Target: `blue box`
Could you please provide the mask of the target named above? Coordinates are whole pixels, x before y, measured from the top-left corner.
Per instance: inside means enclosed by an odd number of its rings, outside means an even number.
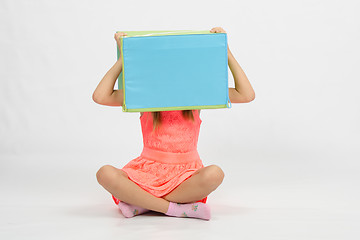
[[[118,59],[122,58],[122,71],[118,79],[119,88],[124,90],[123,112],[143,112],[200,109],[231,108],[231,103],[228,94],[228,70],[227,33],[213,33],[206,31],[177,30],[179,31],[122,31],[128,34],[121,37],[121,51],[117,47]]]

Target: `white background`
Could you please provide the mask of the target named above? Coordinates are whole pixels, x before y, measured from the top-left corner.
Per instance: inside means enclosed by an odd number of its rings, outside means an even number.
[[[101,239],[112,238],[135,239],[147,237],[151,239],[217,238],[234,239],[359,239],[359,216],[360,104],[359,89],[360,31],[359,2],[354,0],[253,1],[62,1],[0,0],[0,239]],[[114,38],[115,31],[156,30],[209,30],[214,27],[223,27],[227,32],[230,49],[248,77],[256,93],[256,99],[251,103],[233,104],[231,109],[201,110],[201,117],[203,121],[199,136],[198,151],[205,165],[217,164],[225,171],[225,178],[221,186],[208,197],[208,203],[213,210],[210,222],[196,219],[173,218],[154,213],[127,219],[122,216],[108,193],[97,183],[95,173],[102,165],[110,164],[120,168],[141,153],[142,143],[139,113],[123,113],[121,107],[100,106],[92,101],[92,94],[100,80],[116,61],[116,44]],[[235,86],[229,69],[229,87]]]

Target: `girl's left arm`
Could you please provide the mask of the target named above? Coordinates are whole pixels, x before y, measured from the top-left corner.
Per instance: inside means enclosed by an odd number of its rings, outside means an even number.
[[[255,98],[255,93],[246,75],[233,55],[230,50],[228,45],[228,64],[234,79],[235,84],[235,88],[229,88],[229,96],[231,103],[245,103],[253,101]],[[219,33],[226,33],[225,30],[220,27],[215,27],[210,30],[210,32]]]
[[[235,88],[229,88],[229,97],[231,102],[234,103],[245,103],[253,101],[255,98],[255,93],[246,75],[228,47],[228,64],[233,76],[235,84]]]

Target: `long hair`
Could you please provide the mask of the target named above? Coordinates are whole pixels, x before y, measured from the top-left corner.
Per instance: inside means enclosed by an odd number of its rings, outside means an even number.
[[[157,129],[156,128],[161,126],[161,122],[160,113],[159,111],[155,112],[151,112],[153,119],[153,130]],[[192,110],[182,110],[183,117],[186,119],[188,119],[194,121],[194,118]]]

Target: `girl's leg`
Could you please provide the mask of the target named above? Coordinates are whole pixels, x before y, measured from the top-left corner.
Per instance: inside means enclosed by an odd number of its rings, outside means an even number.
[[[118,199],[124,202],[147,209],[163,213],[167,213],[169,206],[169,201],[162,198],[158,198],[149,193],[130,180],[125,172],[110,165],[105,165],[99,169],[96,175],[98,181],[104,188]]]
[[[224,177],[224,173],[221,168],[215,165],[212,165],[199,169],[189,178],[182,183],[176,188],[171,192],[162,198],[168,201],[179,203],[188,203],[195,202],[204,198],[217,188],[222,182]]]

